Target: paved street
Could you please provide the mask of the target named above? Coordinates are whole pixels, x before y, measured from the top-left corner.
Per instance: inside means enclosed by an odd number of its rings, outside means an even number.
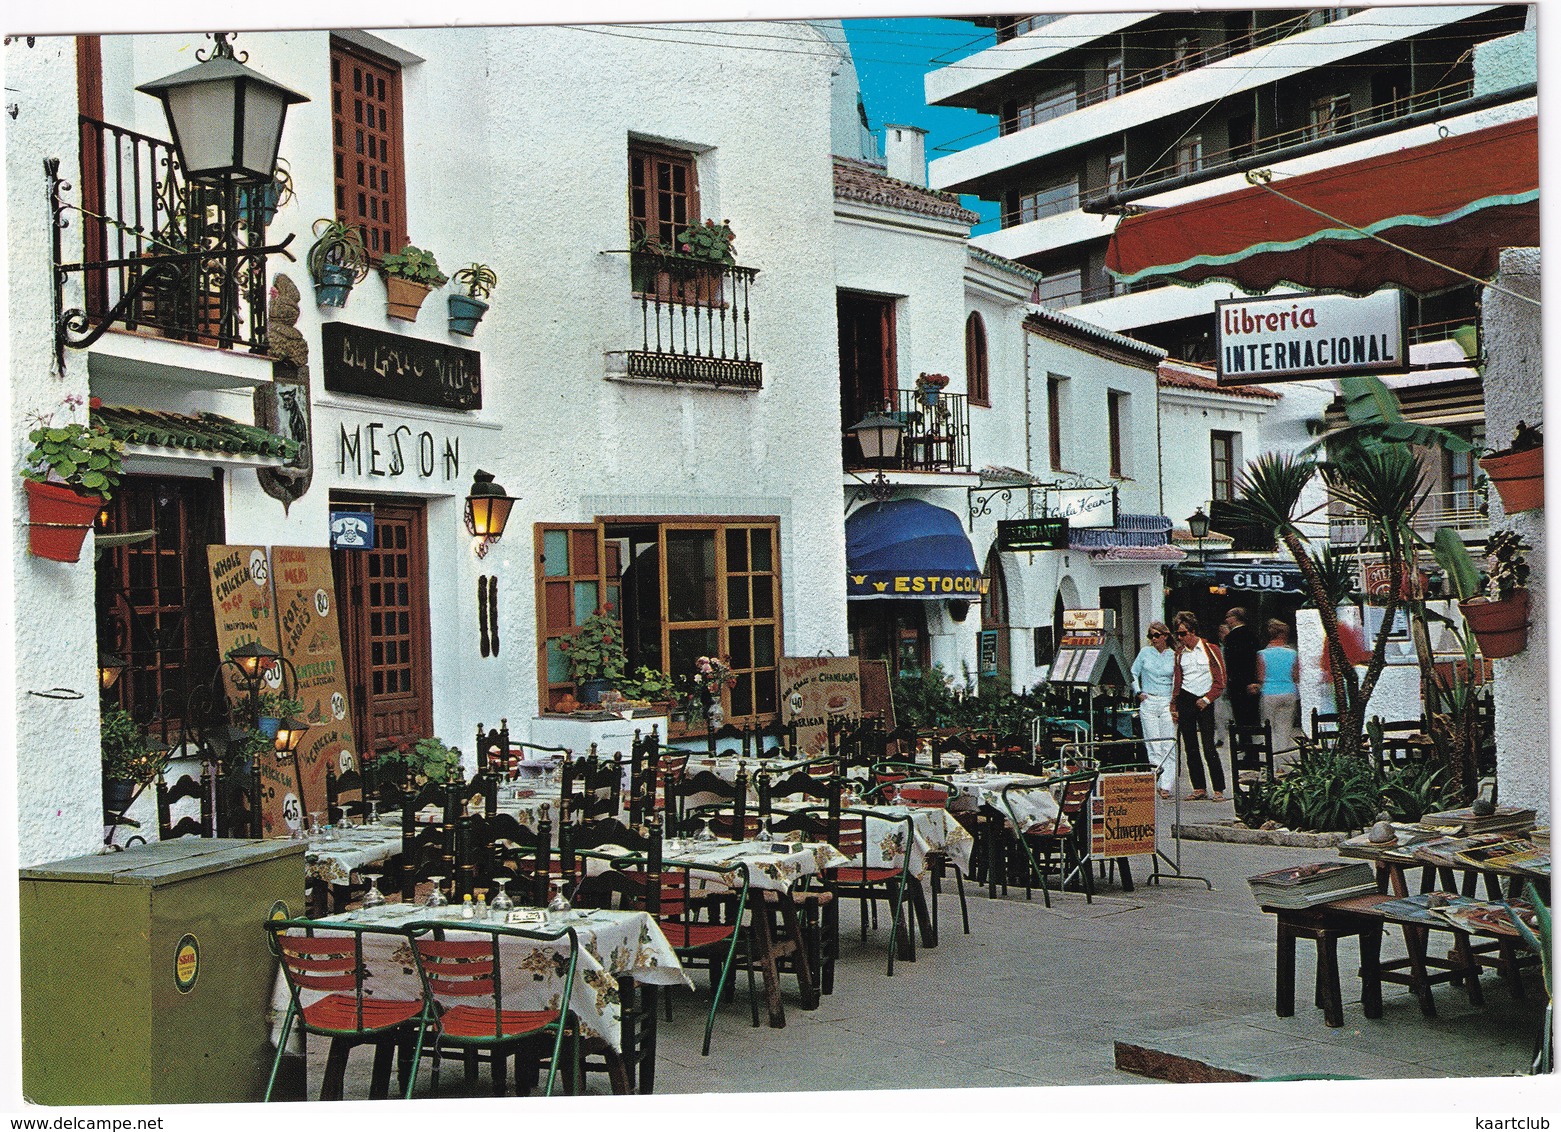
[[[1281,1020],[1273,1014],[1274,924],[1256,906],[1244,878],[1257,872],[1328,856],[1327,851],[1187,841],[1182,848],[1183,871],[1213,880],[1213,892],[1193,880],[1138,886],[1131,895],[1107,885],[1091,907],[1076,893],[1054,896],[1051,910],[1017,890],[995,901],[970,886],[971,936],[959,934],[957,899],[943,894],[943,945],[885,976],[883,929],[861,944],[854,907],[844,912],[843,953],[835,991],[816,1012],[802,1012],[789,989],[785,1029],[750,1028],[745,989],[721,1012],[710,1057],[698,1055],[706,1000],[702,972],[699,995],[677,994],[672,1023],[662,1023],[656,1092],[673,1094],[1085,1085],[1144,1086],[1150,1081],[1114,1068],[1114,1040],[1123,1039],[1257,1078],[1316,1073],[1382,1079],[1512,1075],[1525,1071],[1543,1007],[1538,975],[1529,974],[1530,996],[1519,1003],[1492,973],[1484,978],[1486,1006],[1472,1009],[1459,989],[1437,987],[1438,1019],[1424,1020],[1405,988],[1385,987],[1385,1017],[1372,1023],[1361,1015],[1353,943],[1341,944],[1346,1026],[1330,1031],[1309,1002],[1314,953],[1309,943],[1298,947],[1296,1017]],[[368,1056],[357,1055],[348,1095],[364,1096]],[[323,1046],[311,1045],[310,1089],[317,1092]],[[1402,955],[1402,941],[1389,934],[1383,957]],[[591,1092],[605,1091],[605,1081],[593,1077]],[[427,1070],[417,1095],[427,1096]]]

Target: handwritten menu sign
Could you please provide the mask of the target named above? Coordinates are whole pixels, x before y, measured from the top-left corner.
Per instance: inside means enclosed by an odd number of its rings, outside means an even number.
[[[1153,854],[1156,850],[1156,775],[1152,771],[1105,774],[1100,775],[1095,802],[1092,854],[1101,859]]]
[[[339,632],[329,549],[322,547],[273,547],[271,555],[281,653],[293,663],[297,679],[295,697],[302,702],[302,720],[309,725],[298,751],[298,771],[309,808],[323,812],[326,807],[326,771],[332,765],[339,776],[356,767],[355,749],[348,710],[347,683]],[[343,791],[344,800],[356,792]]]
[[[807,754],[823,752],[827,746],[829,719],[840,716],[853,721],[860,720],[862,712],[862,685],[858,658],[853,657],[782,657],[779,666],[781,712],[783,721],[797,724],[797,744]]]
[[[257,642],[276,651],[278,644],[269,555],[264,547],[217,545],[208,546],[208,562],[212,592],[218,656],[224,659],[233,648]],[[291,766],[280,766],[272,749],[260,749],[255,757],[260,796],[258,803],[263,836],[285,836],[302,825],[303,812]],[[225,693],[242,718],[247,711],[248,691],[240,682],[236,666],[224,665]],[[280,672],[272,671],[272,679],[280,685]]]

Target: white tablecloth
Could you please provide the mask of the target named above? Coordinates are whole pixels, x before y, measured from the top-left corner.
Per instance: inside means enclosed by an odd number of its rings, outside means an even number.
[[[1040,789],[1044,779],[1014,774],[972,772],[952,776],[950,780],[955,793],[950,800],[950,809],[971,810],[988,805],[1012,824],[1009,806],[1021,824],[1020,833],[1045,823],[1054,823],[1060,815],[1060,808],[1049,790]],[[1006,806],[1003,797],[1004,788],[1012,784],[1037,787],[1037,789],[1011,792]]]

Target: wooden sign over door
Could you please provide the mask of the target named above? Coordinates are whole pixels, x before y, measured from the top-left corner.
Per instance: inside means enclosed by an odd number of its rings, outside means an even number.
[[[237,646],[256,642],[279,652],[272,585],[270,557],[265,547],[214,545],[207,547],[219,661]],[[303,811],[291,767],[280,767],[270,747],[259,747],[255,757],[260,796],[258,804],[263,837],[285,836],[302,825]],[[236,726],[249,723],[248,691],[240,684],[236,667],[224,664],[225,693],[234,710]]]
[[[862,686],[858,659],[854,657],[782,657],[779,664],[780,704],[783,722],[796,722],[798,746],[807,754],[816,754],[826,749],[828,740],[828,723],[831,718],[841,717],[854,721],[860,720],[862,712]]]
[[[297,678],[296,696],[302,703],[302,718],[309,726],[298,751],[298,771],[308,808],[323,814],[327,807],[326,770],[333,765],[338,776],[357,768],[356,752],[349,711],[348,687],[338,623],[330,550],[323,547],[276,547],[271,551],[281,652],[294,666]],[[343,799],[357,800],[359,791],[344,791]]]

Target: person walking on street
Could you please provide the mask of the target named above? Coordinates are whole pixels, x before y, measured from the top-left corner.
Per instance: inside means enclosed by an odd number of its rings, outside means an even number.
[[[1223,624],[1229,629],[1222,638],[1223,658],[1227,667],[1228,687],[1227,694],[1233,720],[1237,728],[1246,729],[1260,727],[1260,695],[1253,685],[1261,683],[1257,677],[1257,656],[1261,645],[1257,629],[1247,623],[1247,611],[1241,607],[1233,607],[1227,611]]]
[[[1187,796],[1189,801],[1207,798],[1203,763],[1207,763],[1209,779],[1213,787],[1213,801],[1223,801],[1225,785],[1223,768],[1215,742],[1213,706],[1225,688],[1226,674],[1224,661],[1218,646],[1199,637],[1196,615],[1184,611],[1176,614],[1173,620],[1178,643],[1173,680],[1172,713],[1180,736],[1193,789]]]
[[[1170,630],[1163,622],[1153,621],[1148,625],[1147,641],[1131,665],[1131,676],[1138,695],[1140,720],[1149,760],[1157,771],[1159,792],[1161,798],[1170,798],[1178,777],[1174,724],[1171,713],[1176,654],[1170,646]]]
[[[1297,651],[1289,646],[1289,630],[1286,623],[1277,619],[1267,621],[1269,645],[1258,654],[1256,680],[1252,687],[1261,691],[1261,717],[1268,724],[1275,750],[1287,752],[1282,759],[1276,758],[1276,762],[1286,769],[1294,761],[1298,724],[1298,686],[1299,664]]]

